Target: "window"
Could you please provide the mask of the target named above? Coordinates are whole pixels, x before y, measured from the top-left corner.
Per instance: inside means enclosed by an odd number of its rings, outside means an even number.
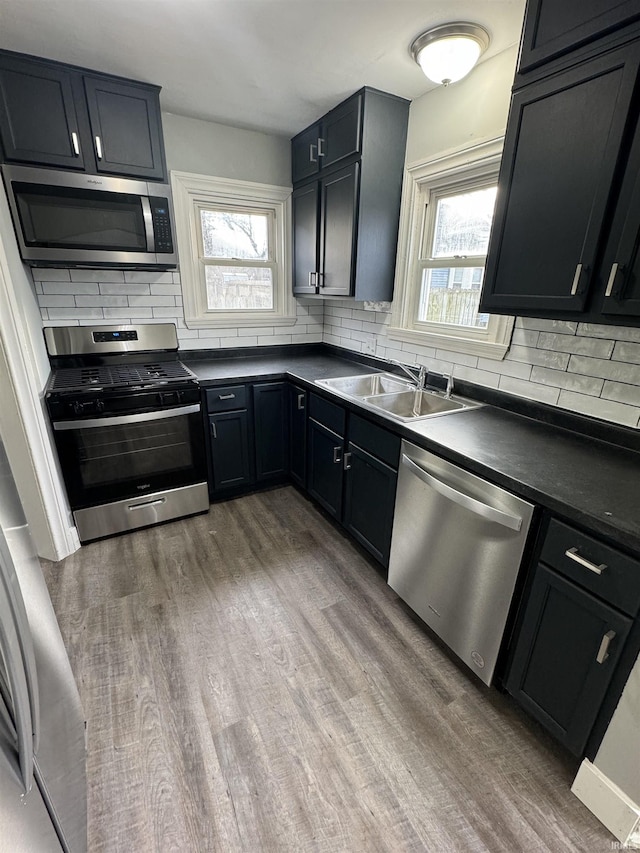
[[[290,290],[288,235],[290,231],[290,189],[173,172],[172,176],[178,245],[186,324],[191,328],[281,325],[295,323],[295,306]]]
[[[497,188],[497,172],[501,146],[495,142],[480,148],[477,160],[462,153],[433,164],[426,164],[409,170],[405,187],[404,221],[401,227],[401,248],[396,281],[396,297],[389,337],[487,357],[502,358],[507,350],[514,318],[493,317],[478,310]]]

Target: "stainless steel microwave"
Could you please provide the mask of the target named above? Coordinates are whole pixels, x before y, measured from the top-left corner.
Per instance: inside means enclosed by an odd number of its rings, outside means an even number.
[[[3,165],[2,172],[22,259],[31,266],[74,267],[114,267],[134,269],[169,269],[177,266],[170,186],[166,184],[21,166]]]

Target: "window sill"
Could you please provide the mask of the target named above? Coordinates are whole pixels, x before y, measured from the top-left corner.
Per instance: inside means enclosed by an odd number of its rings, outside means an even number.
[[[387,337],[391,340],[396,340],[433,347],[438,349],[452,351],[497,360],[502,360],[509,348],[513,318],[504,316],[505,326],[508,320],[509,329],[502,330],[507,339],[505,343],[482,340],[473,340],[469,338],[452,335],[443,335],[389,326]]]

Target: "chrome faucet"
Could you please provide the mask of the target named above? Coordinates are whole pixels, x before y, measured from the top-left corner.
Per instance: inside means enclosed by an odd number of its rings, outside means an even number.
[[[427,367],[423,365],[407,365],[395,360],[391,360],[391,362],[402,369],[412,380],[416,385],[417,389],[421,391],[425,388],[427,376]]]
[[[445,394],[445,399],[450,399],[454,388],[453,370],[448,374],[446,375],[447,381],[446,389]]]

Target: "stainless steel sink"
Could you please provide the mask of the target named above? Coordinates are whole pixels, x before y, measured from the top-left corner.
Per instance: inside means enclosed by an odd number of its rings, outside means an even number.
[[[373,373],[346,377],[316,380],[316,384],[329,389],[341,396],[358,401],[363,406],[401,421],[406,422],[458,412],[480,407],[482,404],[454,395],[448,398],[442,391],[420,390],[413,385],[392,374]]]
[[[350,397],[364,398],[369,396],[409,390],[412,386],[396,376],[382,373],[375,373],[329,379],[316,380],[317,384]]]

